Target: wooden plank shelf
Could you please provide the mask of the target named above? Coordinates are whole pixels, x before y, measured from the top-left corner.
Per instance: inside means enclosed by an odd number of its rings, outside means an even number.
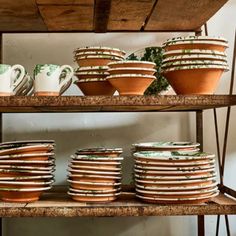
[[[193,96],[170,95],[166,96],[71,96],[49,97],[19,97],[15,96],[9,97],[0,97],[0,112],[5,113],[23,113],[27,112],[31,113],[44,112],[143,112],[153,112],[160,111],[158,112],[181,111],[193,111],[232,106],[236,105],[236,95],[215,95]]]
[[[104,216],[108,217],[117,216],[166,216],[173,215],[171,216],[186,215],[213,215],[236,214],[236,200],[228,197],[222,194],[214,198],[210,202],[203,204],[188,204],[184,205],[170,204],[164,204],[166,205],[144,203],[136,198],[134,193],[128,190],[122,193],[118,200],[108,203],[96,203],[90,204],[73,201],[66,193],[67,189],[64,187],[59,187],[43,195],[40,201],[26,204],[20,203],[8,203],[0,202],[0,217],[66,217],[89,216],[100,217]]]
[[[218,11],[228,0],[200,0],[196,1],[186,0],[119,0],[44,0],[24,0],[18,1],[12,0],[2,1],[0,12],[0,31],[3,32],[91,32],[120,32],[129,31],[138,32],[142,31],[146,32],[179,31],[196,31]]]

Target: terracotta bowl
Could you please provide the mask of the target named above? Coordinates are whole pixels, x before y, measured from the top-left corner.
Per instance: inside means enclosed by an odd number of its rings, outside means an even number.
[[[105,66],[109,63],[115,61],[120,61],[121,59],[121,58],[113,56],[114,57],[106,56],[88,56],[86,57],[78,57],[77,56],[76,61],[80,67],[97,66]]]
[[[181,94],[185,95],[190,94],[213,94],[215,91],[218,85],[220,78],[225,70],[229,69],[228,68],[224,66],[193,66],[189,67],[188,66],[184,67],[179,67],[178,69],[172,68],[165,70],[163,74],[170,84],[176,93],[177,94]]]
[[[82,194],[69,192],[68,194],[72,197],[73,200],[83,202],[105,202],[110,202],[116,200],[118,196],[116,195],[118,194],[98,194],[100,195],[94,194]]]
[[[153,75],[157,72],[156,71],[155,69],[148,68],[144,68],[127,67],[123,68],[117,68],[109,69],[108,71],[110,75],[128,74],[132,74],[149,75]]]
[[[2,200],[8,202],[23,202],[21,203],[33,202],[39,200],[40,195],[44,192],[43,191],[50,189],[50,187],[46,187],[47,188],[24,189],[23,189],[24,191],[16,189],[11,188],[3,190],[1,187],[0,191],[0,195]]]
[[[164,46],[164,50],[166,51],[177,50],[196,49],[211,50],[216,50],[222,52],[224,52],[228,46],[227,43],[220,42],[202,41],[187,41],[185,42],[175,42],[172,44],[171,44]]]
[[[89,51],[85,52],[79,52],[75,53],[75,57],[74,55],[75,58],[79,57],[88,56],[112,56],[112,57],[114,56],[120,58],[122,61],[124,58],[124,56],[123,56],[118,52],[101,51],[100,51]]]
[[[91,52],[98,52],[103,53],[118,54],[120,56],[124,57],[126,53],[126,52],[117,48],[105,47],[95,47],[97,46],[93,47],[94,46],[90,47],[86,47],[75,49],[74,53],[79,53],[84,52],[82,53]]]
[[[108,81],[117,89],[120,95],[143,95],[145,91],[154,80],[156,77],[154,76],[130,74],[131,75],[126,74],[128,75],[115,75],[107,77]]]
[[[25,182],[21,181],[23,182],[11,181],[4,181],[4,184],[3,181],[1,181],[0,184],[0,188],[11,188],[22,189],[20,188],[27,189],[40,188],[44,187],[48,187],[52,184],[49,182],[36,181],[32,182],[28,181]]]
[[[103,73],[107,72],[108,68],[108,66],[90,66],[86,67],[79,67],[79,68],[75,70],[75,73],[79,72],[84,73],[88,72],[91,73],[89,72]]]
[[[114,93],[115,92],[115,88],[106,80],[97,80],[93,81],[89,80],[82,80],[75,82],[75,83],[83,93],[86,96],[112,96]]]
[[[75,73],[75,76],[80,80],[88,80],[89,82],[89,79],[104,79],[109,75],[108,73],[104,73],[90,72],[87,72],[83,73]]]
[[[130,67],[137,68],[154,69],[156,66],[156,64],[152,62],[144,61],[127,61],[123,60],[125,61],[113,62],[111,62],[108,64],[109,68],[113,69],[114,68],[132,68]]]

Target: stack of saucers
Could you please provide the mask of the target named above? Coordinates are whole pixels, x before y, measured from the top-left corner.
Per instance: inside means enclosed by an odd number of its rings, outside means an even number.
[[[3,201],[14,202],[30,202],[38,200],[41,194],[45,191],[50,189],[54,181],[54,177],[53,173],[55,169],[55,163],[54,154],[55,142],[52,140],[33,140],[28,141],[23,141],[5,142],[0,144],[0,197]]]
[[[124,60],[125,52],[121,50],[116,48],[102,47],[86,47],[84,48],[79,48],[75,50],[74,54],[75,61],[79,64],[79,68],[75,72],[75,74],[78,79],[75,83],[81,90],[85,95],[113,95],[116,89],[107,81],[106,77],[108,76],[107,69],[107,63],[111,62]]]
[[[156,64],[152,62],[142,61],[121,61],[119,62],[112,62],[108,64],[109,68],[108,72],[109,72],[110,76],[107,78],[110,83],[117,89],[120,95],[143,95],[145,91],[154,80],[156,78],[154,75],[156,71],[155,68]]]
[[[189,36],[187,37],[181,37],[169,39],[163,45],[164,50],[165,48],[164,58],[162,66],[162,70],[165,77],[166,77],[177,94],[212,94],[215,92],[221,76],[223,72],[228,70],[229,68],[227,61],[227,57],[224,50],[228,47],[228,43],[226,39],[219,37],[197,36]]]
[[[73,200],[84,202],[108,202],[113,201],[117,199],[121,192],[121,179],[122,175],[121,168],[121,162],[123,158],[118,156],[123,152],[121,148],[90,148],[86,149],[80,149],[73,155],[69,165],[69,169],[68,182],[70,183],[69,194]]]
[[[136,152],[133,154],[135,161],[135,166],[134,170],[135,174],[136,196],[141,200],[152,203],[174,204],[183,203],[181,204],[196,203],[203,203],[218,195],[218,191],[217,186],[214,154],[204,153],[197,151],[187,150],[186,144],[182,151],[179,145],[178,150],[173,151],[169,144],[169,150],[167,150],[167,145],[165,145],[165,151],[144,151]],[[163,144],[157,143],[151,147],[153,149],[163,147]],[[147,147],[147,143],[143,146]]]

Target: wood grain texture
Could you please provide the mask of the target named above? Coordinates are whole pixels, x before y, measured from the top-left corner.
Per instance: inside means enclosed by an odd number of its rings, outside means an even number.
[[[94,1],[92,0],[81,0],[76,2],[76,4],[70,4],[60,5],[56,4],[48,5],[49,4],[43,5],[38,5],[41,14],[44,21],[47,26],[48,30],[59,31],[92,31],[93,29],[93,23],[94,5]]]
[[[226,0],[200,0],[196,1],[186,0],[158,0],[157,4],[144,30],[176,30],[180,29],[185,30],[193,30],[197,29],[203,25],[207,21],[228,1]]]
[[[14,96],[10,97],[0,97],[0,112],[123,112],[130,112],[143,111],[150,112],[159,111],[163,112],[174,111],[191,111],[208,109],[236,105],[236,95],[210,95],[198,96],[194,95],[190,96],[172,95],[166,96],[80,96],[40,97],[29,97],[25,96],[21,97]]]
[[[140,31],[147,17],[150,12],[155,1],[153,0],[128,0],[130,1],[122,0],[112,0],[110,13],[108,25],[108,31],[112,31],[116,30],[121,31],[130,31],[128,30],[135,31]]]
[[[13,31],[42,31],[47,30],[47,29],[38,11],[38,9],[36,5],[34,0],[22,0],[18,1],[10,0],[0,0],[0,31],[4,32]]]
[[[142,202],[136,198],[134,193],[129,191],[122,192],[122,195],[116,201],[108,203],[94,203],[92,204],[74,201],[66,194],[68,187],[64,187],[62,191],[53,190],[47,193],[44,193],[40,201],[24,204],[8,203],[0,202],[0,217],[66,217],[89,216],[156,216],[179,215],[204,215],[227,214],[236,214],[236,201],[231,199],[230,205],[227,197],[221,194],[208,203],[204,204],[179,205],[169,204],[162,205],[158,204],[150,204]]]
[[[81,5],[82,3],[86,4],[86,2],[90,2],[85,0],[83,2],[80,0],[36,0],[36,3],[39,5],[77,5],[77,4]]]

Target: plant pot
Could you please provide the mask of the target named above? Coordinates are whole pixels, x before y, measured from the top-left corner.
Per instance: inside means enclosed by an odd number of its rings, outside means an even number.
[[[146,75],[126,74],[128,75],[115,75],[107,77],[108,81],[117,89],[120,95],[143,95],[145,91],[154,80],[157,77],[153,76]]]
[[[215,91],[218,85],[220,78],[221,77],[223,72],[228,69],[227,67],[223,66],[195,66],[187,67],[189,66],[183,67],[185,66],[177,68],[172,68],[165,70],[163,74],[167,79],[176,93],[177,94],[187,95],[188,94],[213,94]]]
[[[86,96],[112,96],[114,93],[115,92],[115,88],[106,80],[97,80],[93,81],[89,80],[82,80],[75,82],[75,83],[83,93]]]
[[[134,68],[143,68],[148,69],[146,68],[153,69],[156,67],[156,64],[152,62],[144,61],[133,61],[129,60],[131,61],[126,61],[112,62],[108,64],[109,68],[128,68],[126,67],[131,68],[131,67]]]

